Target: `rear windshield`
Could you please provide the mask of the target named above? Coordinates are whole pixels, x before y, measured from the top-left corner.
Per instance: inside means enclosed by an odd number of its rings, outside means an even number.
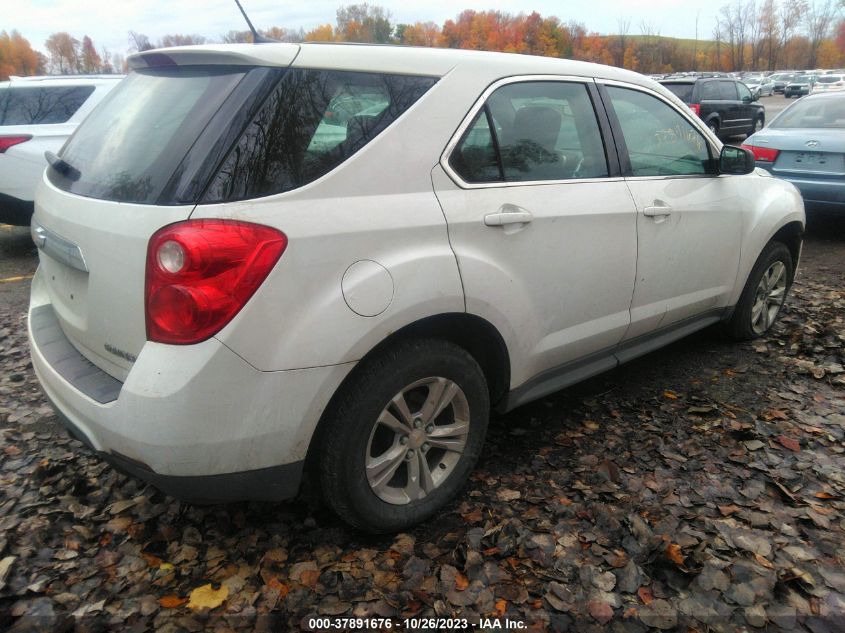
[[[0,90],[0,125],[58,124],[67,122],[82,105],[94,90],[93,86],[40,87],[36,86],[10,86]]]
[[[259,197],[287,191],[312,181],[338,166],[381,132],[436,82],[434,78],[322,70],[186,66],[141,70],[131,73],[87,118],[61,152],[65,173],[49,168],[48,174],[55,186],[80,195],[109,200],[150,204],[212,203]]]
[[[152,203],[156,201],[182,159],[211,117],[245,74],[245,70],[236,68],[194,67],[171,67],[136,71],[129,74],[94,110],[80,126],[61,152],[61,158],[79,174],[76,179],[63,178],[54,170],[49,170],[51,181],[65,190],[84,196],[125,202]]]
[[[686,103],[690,103],[692,99],[692,95],[694,84],[692,83],[665,83],[664,86]]]
[[[769,127],[779,129],[804,128],[845,128],[845,98],[830,98],[813,99],[801,99],[786,110],[771,123]]]

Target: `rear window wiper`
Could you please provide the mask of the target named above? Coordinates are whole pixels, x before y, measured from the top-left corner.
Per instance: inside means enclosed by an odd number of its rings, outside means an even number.
[[[79,179],[82,173],[64,160],[51,151],[47,150],[44,154],[45,157],[50,166],[58,172],[70,180],[75,181]]]

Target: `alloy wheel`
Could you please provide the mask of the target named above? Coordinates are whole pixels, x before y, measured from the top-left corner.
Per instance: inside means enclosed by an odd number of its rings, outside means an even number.
[[[785,265],[780,261],[774,261],[762,276],[756,290],[751,312],[751,327],[755,334],[760,335],[766,332],[773,324],[784,302],[787,288],[787,273]]]
[[[429,377],[412,383],[397,393],[384,408],[373,426],[366,448],[365,465],[367,479],[373,493],[385,502],[395,505],[403,505],[423,499],[444,483],[455,469],[464,452],[470,427],[469,405],[466,395],[456,382],[441,377]]]

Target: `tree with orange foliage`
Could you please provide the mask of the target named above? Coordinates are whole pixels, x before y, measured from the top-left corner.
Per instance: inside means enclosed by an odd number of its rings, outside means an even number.
[[[305,34],[305,41],[314,41],[331,42],[336,40],[334,30],[331,24],[325,24],[319,26]]]
[[[10,75],[26,76],[43,73],[44,67],[43,59],[31,46],[29,42],[16,29],[10,32],[0,31],[0,80],[7,80]]]

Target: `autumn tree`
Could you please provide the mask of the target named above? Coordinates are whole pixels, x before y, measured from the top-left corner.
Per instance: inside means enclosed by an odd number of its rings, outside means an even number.
[[[807,67],[816,68],[819,49],[823,42],[828,38],[838,10],[838,5],[832,0],[815,0],[808,4],[804,18],[809,46],[809,51],[807,63]]]
[[[31,46],[29,42],[16,29],[10,32],[0,31],[0,80],[6,80],[12,75],[25,76],[44,73],[43,63],[38,54]]]
[[[60,74],[72,74],[80,72],[81,64],[81,60],[80,41],[66,32],[57,32],[50,35],[45,42],[45,47],[49,54],[49,62],[51,71]]]
[[[331,24],[325,24],[317,27],[306,33],[304,39],[305,41],[328,42],[336,41],[337,38],[334,30]]]
[[[203,44],[206,42],[206,37],[194,34],[190,35],[178,34],[167,34],[162,37],[159,42],[158,47],[164,48],[168,47],[185,46]]]
[[[87,34],[82,38],[80,60],[81,72],[87,73],[91,74],[101,72],[102,66],[102,60],[91,39]]]
[[[136,52],[141,52],[155,48],[147,36],[144,34],[133,31],[129,31],[130,50]]]
[[[221,38],[224,43],[250,43],[254,40],[251,31],[247,30],[230,30],[228,33],[224,34]]]
[[[440,45],[441,33],[441,27],[433,22],[428,22],[417,22],[411,25],[407,24],[401,24],[396,26],[396,39],[401,44],[412,46],[433,47]]]
[[[336,13],[337,33],[342,41],[377,43],[390,43],[393,32],[393,28],[390,19],[390,13],[381,6],[364,3],[339,7]]]

